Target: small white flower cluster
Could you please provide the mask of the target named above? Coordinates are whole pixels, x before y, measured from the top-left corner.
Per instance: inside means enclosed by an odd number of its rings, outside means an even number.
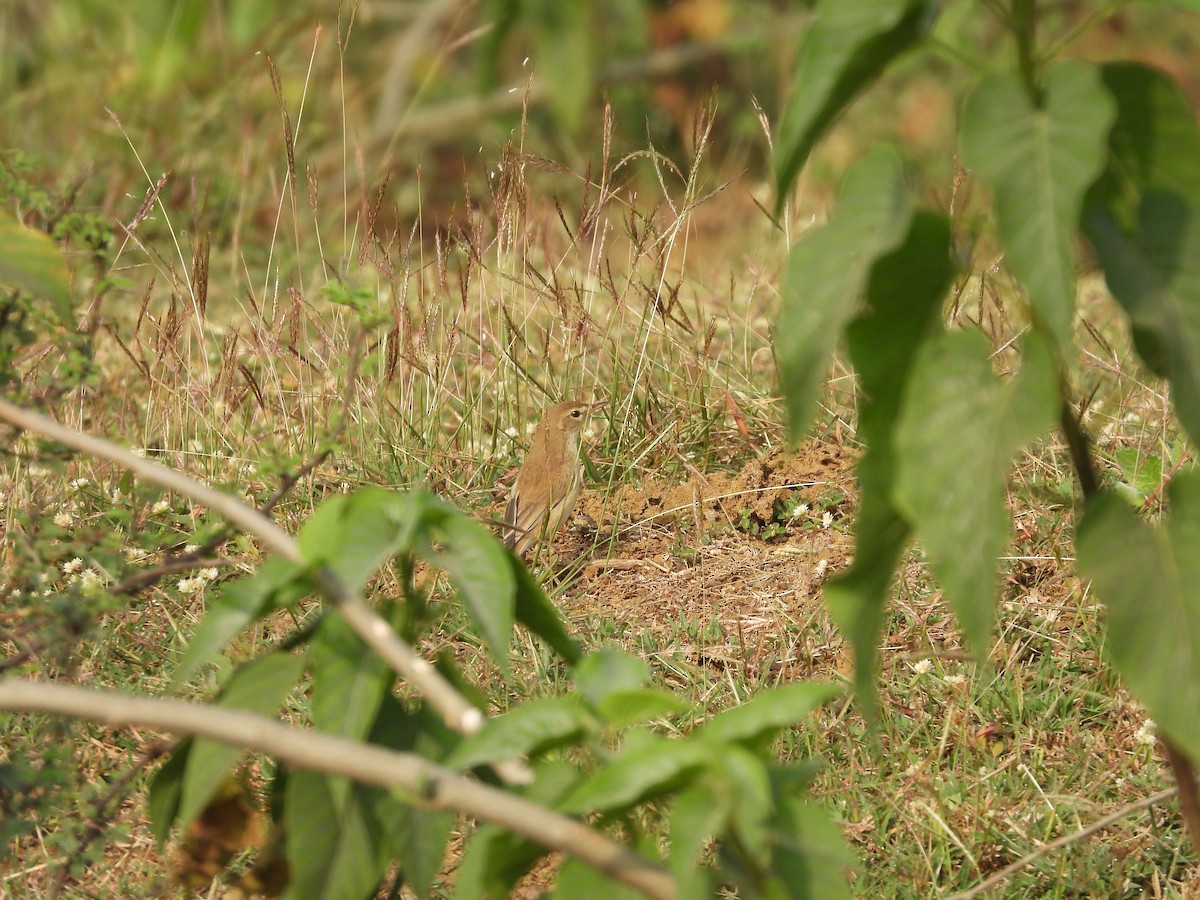
[[[1143,746],[1154,746],[1156,742],[1156,723],[1151,719],[1146,719],[1134,734],[1133,737],[1134,742]]]
[[[201,593],[208,583],[218,577],[219,572],[217,568],[205,568],[198,571],[194,577],[190,578],[181,579],[177,584],[180,593],[186,596]]]
[[[933,669],[934,665],[932,660],[928,658],[923,658],[912,665],[912,670],[919,675],[925,675],[930,673]]]
[[[72,489],[77,491],[88,487],[91,483],[88,478],[81,477],[75,479],[68,484]]]
[[[171,506],[170,501],[165,498],[161,498],[152,505],[150,511],[152,515],[159,515],[170,510]]]
[[[97,567],[86,567],[81,558],[76,557],[61,564],[61,570],[66,577],[68,584],[77,584],[86,591],[95,591],[101,589],[105,582],[105,576]]]

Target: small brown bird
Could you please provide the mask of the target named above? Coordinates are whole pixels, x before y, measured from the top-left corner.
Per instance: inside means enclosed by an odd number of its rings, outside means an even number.
[[[583,477],[583,468],[579,456],[579,439],[590,413],[603,405],[569,401],[554,405],[545,412],[512,488],[505,514],[505,523],[511,527],[505,530],[505,543],[520,556],[543,541],[550,542],[571,513],[578,497]]]

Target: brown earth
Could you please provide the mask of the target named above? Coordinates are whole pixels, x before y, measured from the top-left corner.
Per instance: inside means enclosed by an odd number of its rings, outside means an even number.
[[[810,443],[798,448],[777,448],[733,474],[695,472],[684,484],[651,477],[638,486],[625,485],[608,494],[586,491],[580,498],[572,529],[561,532],[554,549],[562,561],[589,554],[578,580],[567,588],[564,610],[570,618],[598,616],[622,621],[655,637],[657,646],[670,641],[697,665],[746,667],[750,675],[767,658],[790,671],[776,673],[788,677],[811,676],[815,653],[841,666],[840,639],[835,646],[811,647],[800,657],[789,651],[780,658],[778,639],[821,613],[820,584],[849,564],[854,544],[848,528],[854,506],[853,453],[834,444]],[[727,638],[695,646],[679,645],[687,624]],[[791,515],[802,502],[809,508]]]

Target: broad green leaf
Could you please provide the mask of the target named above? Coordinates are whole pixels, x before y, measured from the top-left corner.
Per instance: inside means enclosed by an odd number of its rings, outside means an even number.
[[[769,870],[771,865],[769,822],[775,811],[766,759],[737,745],[731,745],[722,750],[716,767],[731,786],[732,805],[731,828],[744,852],[750,856],[760,868]]]
[[[962,116],[961,143],[965,164],[987,182],[993,193],[999,237],[1006,253],[1007,266],[1026,288],[1034,314],[1063,350],[1072,344],[1076,278],[1073,242],[1080,220],[1085,192],[1100,173],[1107,154],[1106,140],[1116,111],[1095,67],[1076,60],[1055,65],[1046,74],[1041,104],[1035,106],[1016,74],[989,75],[967,98]]]
[[[369,486],[349,495],[337,495],[323,501],[301,530],[297,538],[302,555],[309,564],[326,568],[352,589],[360,589],[389,557],[412,547],[416,526],[426,501],[422,493],[399,494]]]
[[[454,893],[455,900],[495,900],[509,896],[513,886],[547,850],[493,825],[482,825],[468,836],[464,854],[455,874]]]
[[[645,895],[641,892],[610,879],[597,870],[573,857],[568,857],[561,865],[555,879],[554,892],[549,896],[563,900],[577,900],[577,898],[604,898],[604,900],[643,900]]]
[[[1029,335],[1023,343],[1023,361],[1018,375],[1001,379],[992,371],[988,338],[977,332],[960,331],[943,334],[923,348],[911,376],[896,438],[898,465],[895,499],[923,540],[932,567],[973,648],[986,655],[998,582],[998,559],[1010,540],[1011,517],[1005,505],[1007,479],[1015,454],[1057,420],[1057,373],[1048,344]]]
[[[171,682],[171,690],[178,690],[204,665],[214,663],[235,636],[251,624],[273,610],[290,606],[310,592],[308,580],[299,566],[277,557],[271,557],[252,575],[223,585],[220,594],[212,603],[202,619],[185,651]]]
[[[856,857],[847,845],[842,831],[819,805],[803,799],[794,797],[778,799],[779,808],[773,822],[773,866],[776,884],[784,890],[779,896],[801,900],[841,900],[852,896],[847,875],[856,865]]]
[[[710,896],[711,874],[698,865],[700,854],[710,840],[722,832],[732,811],[732,797],[713,789],[712,785],[702,783],[677,794],[670,818],[670,870],[676,882],[678,897]]]
[[[531,700],[502,715],[488,719],[482,729],[462,742],[449,756],[445,765],[455,768],[464,769],[521,755],[536,755],[549,749],[575,741],[592,727],[592,719],[576,696],[559,696]]]
[[[568,632],[561,613],[555,605],[549,600],[539,584],[523,563],[512,554],[506,554],[515,585],[515,614],[518,621],[543,640],[569,664],[576,665],[583,656],[579,643]]]
[[[289,897],[299,900],[336,900],[371,897],[386,870],[387,858],[381,851],[382,829],[368,803],[362,802],[361,787],[321,773],[301,770],[291,772],[287,780],[284,813],[287,857],[290,869]]]
[[[4,212],[0,210],[0,283],[51,302],[57,320],[64,326],[73,326],[73,310],[70,292],[70,277],[65,261],[54,241],[44,233],[25,226]]]
[[[606,695],[600,702],[598,710],[609,728],[621,729],[633,725],[666,717],[686,714],[693,709],[691,705],[673,694],[655,688],[637,688],[637,689],[614,691]]]
[[[565,798],[560,807],[562,811],[570,813],[622,811],[654,797],[686,785],[695,775],[712,762],[712,749],[704,743],[694,740],[671,740],[659,738],[640,744],[634,749],[620,753],[589,779],[580,785]]]
[[[1089,501],[1077,537],[1080,573],[1089,579],[1108,611],[1106,648],[1135,695],[1144,703],[1154,721],[1195,763],[1200,764],[1200,551],[1200,473],[1187,472],[1178,475],[1167,485],[1168,513],[1159,525],[1151,525],[1139,517],[1117,496],[1106,491]]]
[[[1089,196],[1085,225],[1105,274],[1107,286],[1128,314],[1137,351],[1149,369],[1171,381],[1174,407],[1193,442],[1200,439],[1200,132],[1191,105],[1168,76],[1139,64],[1105,66],[1103,81],[1117,102],[1118,115],[1110,136],[1111,173]]]
[[[393,799],[391,809],[378,812],[386,830],[386,849],[399,862],[407,883],[418,897],[430,897],[431,888],[442,866],[457,817],[453,811],[420,809],[397,799]]]
[[[939,5],[931,0],[818,0],[816,18],[800,50],[792,80],[792,91],[785,105],[775,143],[775,170],[778,195],[777,209],[782,207],[783,199],[819,139],[842,112],[863,91],[871,85],[894,59],[918,43],[931,29]]]
[[[284,698],[299,679],[305,666],[305,656],[274,652],[245,664],[230,679],[216,704],[217,708],[250,712],[272,718],[276,717]],[[198,737],[194,740],[187,756],[186,771],[183,778],[178,813],[179,825],[186,827],[202,812],[245,751],[240,747]]]
[[[872,267],[867,293],[867,309],[846,328],[847,351],[859,379],[859,436],[867,448],[856,469],[860,496],[854,561],[850,569],[825,587],[824,596],[837,625],[854,647],[856,694],[869,721],[875,718],[877,650],[888,593],[900,555],[912,530],[892,501],[896,478],[894,435],[913,364],[923,343],[940,332],[942,305],[954,273],[949,222],[942,216],[919,210],[903,244]]]
[[[876,260],[899,245],[909,228],[912,211],[898,156],[887,147],[873,151],[850,167],[840,188],[838,203],[826,224],[805,234],[790,251],[776,340],[781,386],[787,406],[792,439],[799,439],[809,426],[834,348],[845,326],[859,309],[863,287]]]
[[[493,660],[503,674],[508,672],[508,654],[514,622],[516,585],[510,561],[511,556],[485,526],[449,507],[437,515],[437,530],[442,542],[442,549],[435,554],[426,554],[431,561],[447,570],[455,587],[457,594],[491,651]]]
[[[385,662],[362,641],[341,616],[333,615],[323,619],[312,640],[310,655],[313,679],[311,694],[311,714],[314,724],[319,730],[359,741],[370,732],[384,697],[392,686],[393,674]]]
[[[369,805],[373,816],[382,824],[384,855],[399,861],[405,879],[417,896],[428,897],[430,886],[441,868],[449,838],[456,816],[453,812],[425,809],[414,805],[404,792],[363,788],[362,803]],[[415,753],[427,759],[443,761],[460,738],[447,729],[440,717],[424,705],[410,712],[391,692],[384,696],[368,739],[370,743],[397,750]]]
[[[191,739],[185,739],[179,743],[154,775],[150,783],[146,805],[151,823],[151,829],[160,853],[164,851],[177,818],[189,753],[193,743]]]
[[[610,692],[641,688],[649,681],[650,675],[649,667],[644,660],[623,652],[614,647],[602,647],[586,655],[578,664],[575,673],[576,687],[588,703],[597,709]]]
[[[720,713],[702,726],[697,733],[698,737],[711,745],[715,745],[735,742],[755,745],[772,738],[780,731],[799,723],[818,707],[841,694],[842,690],[838,685],[826,683],[801,682],[768,689],[740,705]]]

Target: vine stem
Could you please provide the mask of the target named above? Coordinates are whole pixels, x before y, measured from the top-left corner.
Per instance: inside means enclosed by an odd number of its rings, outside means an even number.
[[[183,735],[202,737],[265,754],[298,768],[351,778],[359,782],[407,792],[416,806],[459,812],[500,826],[548,848],[576,857],[609,877],[658,900],[671,900],[675,895],[674,880],[664,867],[617,843],[582,822],[541,806],[527,799],[469,778],[416,755],[292,726],[259,715],[170,699],[142,697],[70,685],[9,678],[0,680],[0,710],[42,712],[99,722],[114,727],[149,727]]]

